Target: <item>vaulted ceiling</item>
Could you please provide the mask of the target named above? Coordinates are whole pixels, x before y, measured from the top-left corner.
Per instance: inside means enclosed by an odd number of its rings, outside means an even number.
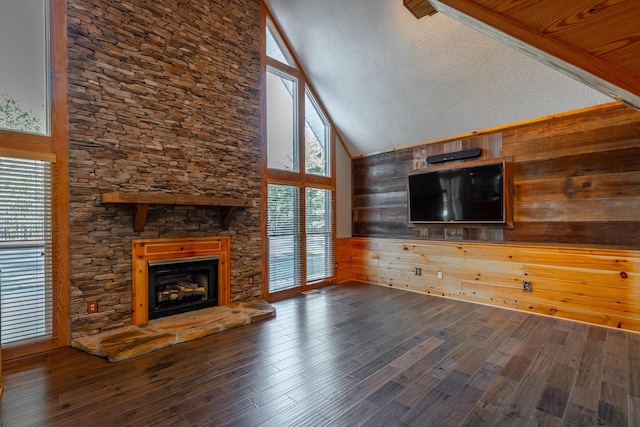
[[[441,13],[418,19],[398,0],[265,0],[336,126],[350,154],[356,156],[390,150],[399,147],[603,103],[610,102],[612,98],[556,70]],[[486,0],[494,4],[500,0]]]

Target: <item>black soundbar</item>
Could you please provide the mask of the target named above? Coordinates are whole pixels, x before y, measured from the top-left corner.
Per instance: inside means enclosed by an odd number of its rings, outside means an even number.
[[[430,156],[427,157],[426,161],[430,164],[439,163],[448,161],[459,160],[477,157],[482,154],[482,148],[473,148],[470,149],[449,153]]]

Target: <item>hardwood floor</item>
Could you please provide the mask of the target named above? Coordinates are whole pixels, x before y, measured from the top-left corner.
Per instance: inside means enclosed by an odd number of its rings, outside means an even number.
[[[113,364],[70,348],[3,363],[5,392],[0,407],[1,426],[95,426],[99,425],[234,426],[349,426],[532,425],[609,426],[640,425],[640,335],[560,320],[370,285],[352,283],[326,288],[317,293],[276,302],[277,317]]]

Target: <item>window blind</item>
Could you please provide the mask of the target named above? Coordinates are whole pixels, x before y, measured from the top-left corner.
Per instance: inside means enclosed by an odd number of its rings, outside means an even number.
[[[3,345],[20,341],[44,337],[52,334],[52,306],[51,217],[51,164],[43,161],[19,159],[0,157],[0,314],[1,318],[0,337]]]
[[[268,184],[267,189],[267,232],[268,254],[268,274],[269,292],[275,292],[300,286],[302,282],[300,249],[301,245],[300,220],[300,188],[292,186]]]
[[[314,281],[324,279],[332,276],[334,271],[333,222],[333,191],[323,189],[306,187],[305,191],[306,193],[305,200],[306,206],[305,210],[306,218],[306,259],[307,281]]]

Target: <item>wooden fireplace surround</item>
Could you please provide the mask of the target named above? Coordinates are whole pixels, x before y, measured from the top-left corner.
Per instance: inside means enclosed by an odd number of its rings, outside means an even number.
[[[217,236],[216,237],[188,238],[138,239],[132,241],[132,325],[148,323],[148,261],[155,260],[212,256],[219,255],[218,268],[218,305],[228,305],[230,301],[230,236]]]

